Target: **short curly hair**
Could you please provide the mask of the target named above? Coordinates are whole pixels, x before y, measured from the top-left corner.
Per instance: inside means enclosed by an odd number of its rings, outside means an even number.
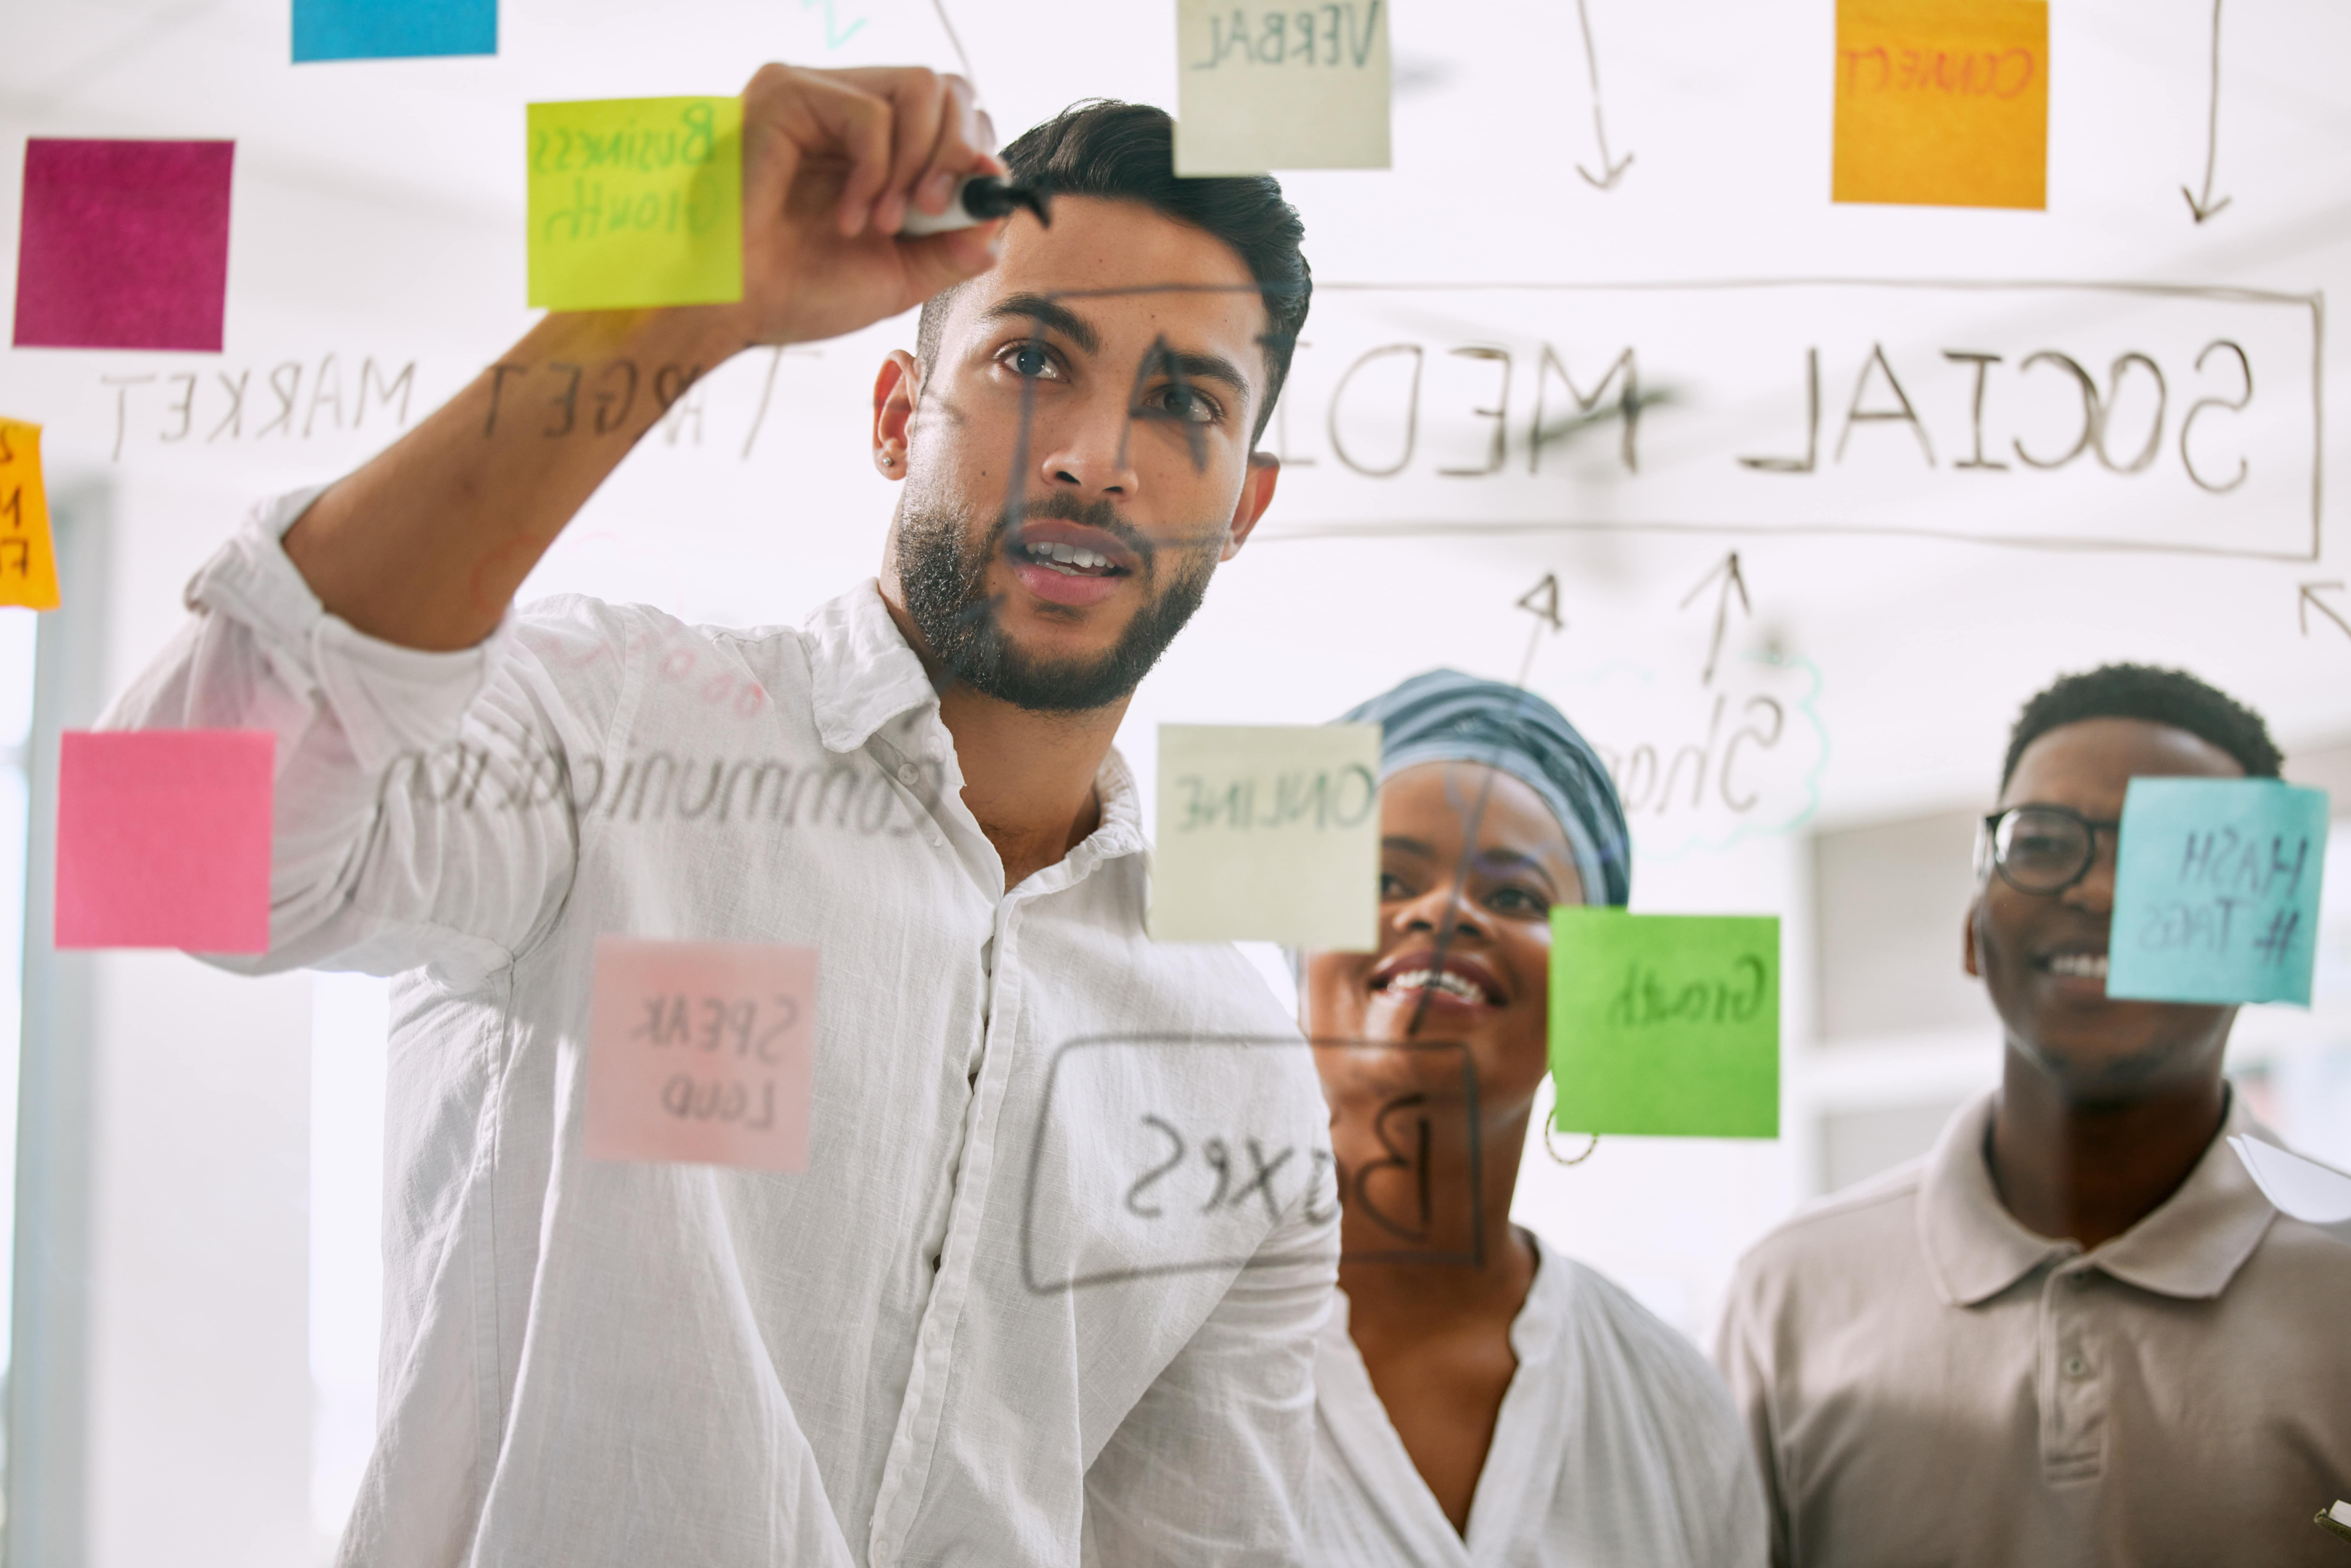
[[[2044,733],[2068,724],[2098,717],[2133,718],[2166,725],[2194,735],[2232,757],[2251,778],[2279,778],[2283,758],[2259,713],[2184,671],[2122,662],[2061,677],[2025,704],[2012,727],[2000,785],[2004,793],[2026,748]]]

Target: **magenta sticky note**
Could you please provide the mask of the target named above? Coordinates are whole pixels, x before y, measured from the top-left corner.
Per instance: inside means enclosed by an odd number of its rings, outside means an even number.
[[[58,792],[55,933],[58,948],[165,947],[213,953],[260,953],[268,950],[275,735],[266,731],[181,730],[68,733],[62,737]]]
[[[227,271],[233,141],[222,141],[68,140],[29,138],[26,147],[14,344],[18,347],[101,348],[219,351],[222,347]]]
[[[590,1010],[585,1150],[590,1158],[724,1165],[765,1171],[798,1172],[806,1167],[813,1067],[817,948],[788,945],[651,941],[603,936],[595,947]]]

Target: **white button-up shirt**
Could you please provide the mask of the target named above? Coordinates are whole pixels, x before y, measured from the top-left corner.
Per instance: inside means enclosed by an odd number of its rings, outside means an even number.
[[[278,736],[271,952],[254,969],[304,965],[393,974],[380,1439],[341,1552],[344,1563],[422,1564],[1284,1563],[1298,1561],[1311,1440],[1312,1335],[1329,1303],[1338,1247],[1324,1111],[1308,1052],[1259,977],[1228,945],[1156,946],[1144,936],[1145,849],[1132,780],[1114,752],[1100,772],[1101,826],[1062,861],[1007,891],[998,859],[962,800],[956,756],[925,672],[870,583],[821,609],[803,631],[691,628],[652,610],[561,598],[518,614],[477,649],[437,654],[384,645],[325,612],[278,545],[309,493],[267,506],[191,583],[192,622],[110,714],[112,727],[267,728]],[[591,959],[597,936],[803,944],[820,949],[808,1165],[800,1174],[590,1160],[581,1152]]]

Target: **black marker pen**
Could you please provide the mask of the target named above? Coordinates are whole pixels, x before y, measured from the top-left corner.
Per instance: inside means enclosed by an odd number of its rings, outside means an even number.
[[[945,210],[935,217],[909,204],[899,232],[902,237],[917,237],[964,228],[1010,215],[1015,210],[1025,207],[1033,212],[1043,225],[1050,225],[1049,204],[1043,188],[1009,183],[998,176],[983,174],[967,178]]]

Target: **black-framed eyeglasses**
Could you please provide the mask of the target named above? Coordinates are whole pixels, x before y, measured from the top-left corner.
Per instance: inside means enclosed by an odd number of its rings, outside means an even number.
[[[2083,880],[2095,862],[2099,834],[2118,835],[2120,821],[2094,821],[2065,806],[2027,804],[1988,814],[1983,820],[1985,847],[2001,879],[2022,893],[2045,896],[2061,894]]]

